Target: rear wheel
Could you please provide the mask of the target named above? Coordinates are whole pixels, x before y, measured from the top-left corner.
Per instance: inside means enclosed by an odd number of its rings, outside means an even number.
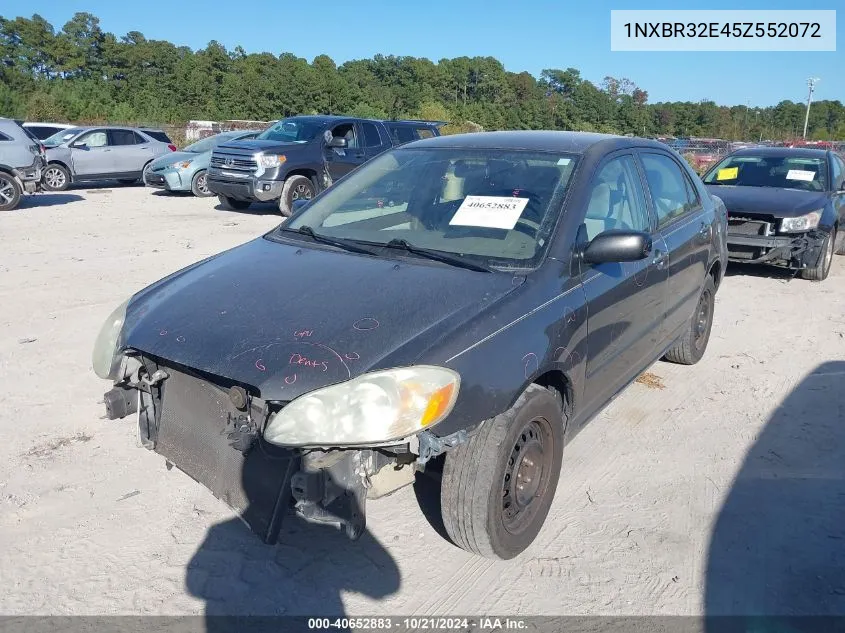
[[[715,301],[715,284],[713,278],[708,275],[697,305],[695,311],[690,320],[688,330],[678,342],[664,355],[664,360],[680,364],[689,365],[697,363],[705,353],[711,332]]]
[[[61,165],[53,163],[47,166],[42,175],[42,181],[44,188],[50,191],[63,191],[67,189],[70,183],[70,178],[68,170]]]
[[[832,229],[830,233],[825,238],[822,245],[822,255],[817,265],[812,268],[803,269],[801,272],[802,278],[813,281],[823,281],[828,277],[832,263],[834,251],[834,245],[836,241],[836,230]]]
[[[208,197],[214,194],[208,189],[207,172],[203,170],[196,173],[192,179],[191,186],[192,194],[198,197]]]
[[[243,210],[247,209],[251,205],[250,201],[239,200],[226,196],[222,195],[218,195],[219,202],[224,209],[229,210]]]
[[[441,511],[445,528],[452,541],[461,548],[485,557],[505,560],[513,558],[522,552],[534,541],[548,514],[557,487],[562,459],[564,420],[562,409],[553,391],[537,385],[530,385],[511,409],[485,422],[467,443],[458,446],[446,454],[441,485]]]
[[[7,211],[15,209],[18,205],[21,197],[21,189],[16,179],[8,173],[0,171],[0,211]]]
[[[313,182],[308,177],[300,175],[294,175],[285,180],[279,202],[280,213],[285,217],[289,217],[292,213],[292,208],[295,201],[300,199],[309,200],[313,198],[316,193],[316,189]]]

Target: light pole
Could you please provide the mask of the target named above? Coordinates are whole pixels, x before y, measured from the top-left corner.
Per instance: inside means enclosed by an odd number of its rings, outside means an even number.
[[[809,90],[805,116],[805,120],[804,125],[802,138],[806,139],[810,108],[812,96],[814,90],[815,84],[821,79],[817,78],[809,78],[807,82]]]

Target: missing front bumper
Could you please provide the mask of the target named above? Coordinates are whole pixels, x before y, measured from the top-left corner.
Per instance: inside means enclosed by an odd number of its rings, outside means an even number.
[[[727,240],[729,261],[754,264],[773,264],[786,266],[793,269],[805,269],[817,266],[823,253],[823,244],[827,234],[821,231],[811,231],[801,235],[757,236],[728,234]]]

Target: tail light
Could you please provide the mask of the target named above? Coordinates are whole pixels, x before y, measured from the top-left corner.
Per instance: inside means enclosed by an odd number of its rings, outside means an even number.
[[[170,151],[175,152],[177,151],[177,147],[176,146],[172,144],[168,144],[168,149],[169,147]]]

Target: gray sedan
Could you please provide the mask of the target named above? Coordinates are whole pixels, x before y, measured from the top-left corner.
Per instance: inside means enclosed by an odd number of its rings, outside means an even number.
[[[163,131],[152,129],[102,126],[98,127],[77,127],[63,130],[44,140],[47,162],[43,175],[43,184],[46,190],[63,191],[73,182],[82,181],[115,180],[125,184],[132,184],[142,178],[143,171],[156,157],[176,151],[176,147]]]
[[[224,132],[199,140],[180,151],[162,156],[153,161],[143,175],[144,183],[148,186],[169,191],[189,191],[200,198],[212,195],[207,186],[207,170],[213,149],[219,144],[226,141],[250,139],[254,138],[260,131],[241,131]]]

